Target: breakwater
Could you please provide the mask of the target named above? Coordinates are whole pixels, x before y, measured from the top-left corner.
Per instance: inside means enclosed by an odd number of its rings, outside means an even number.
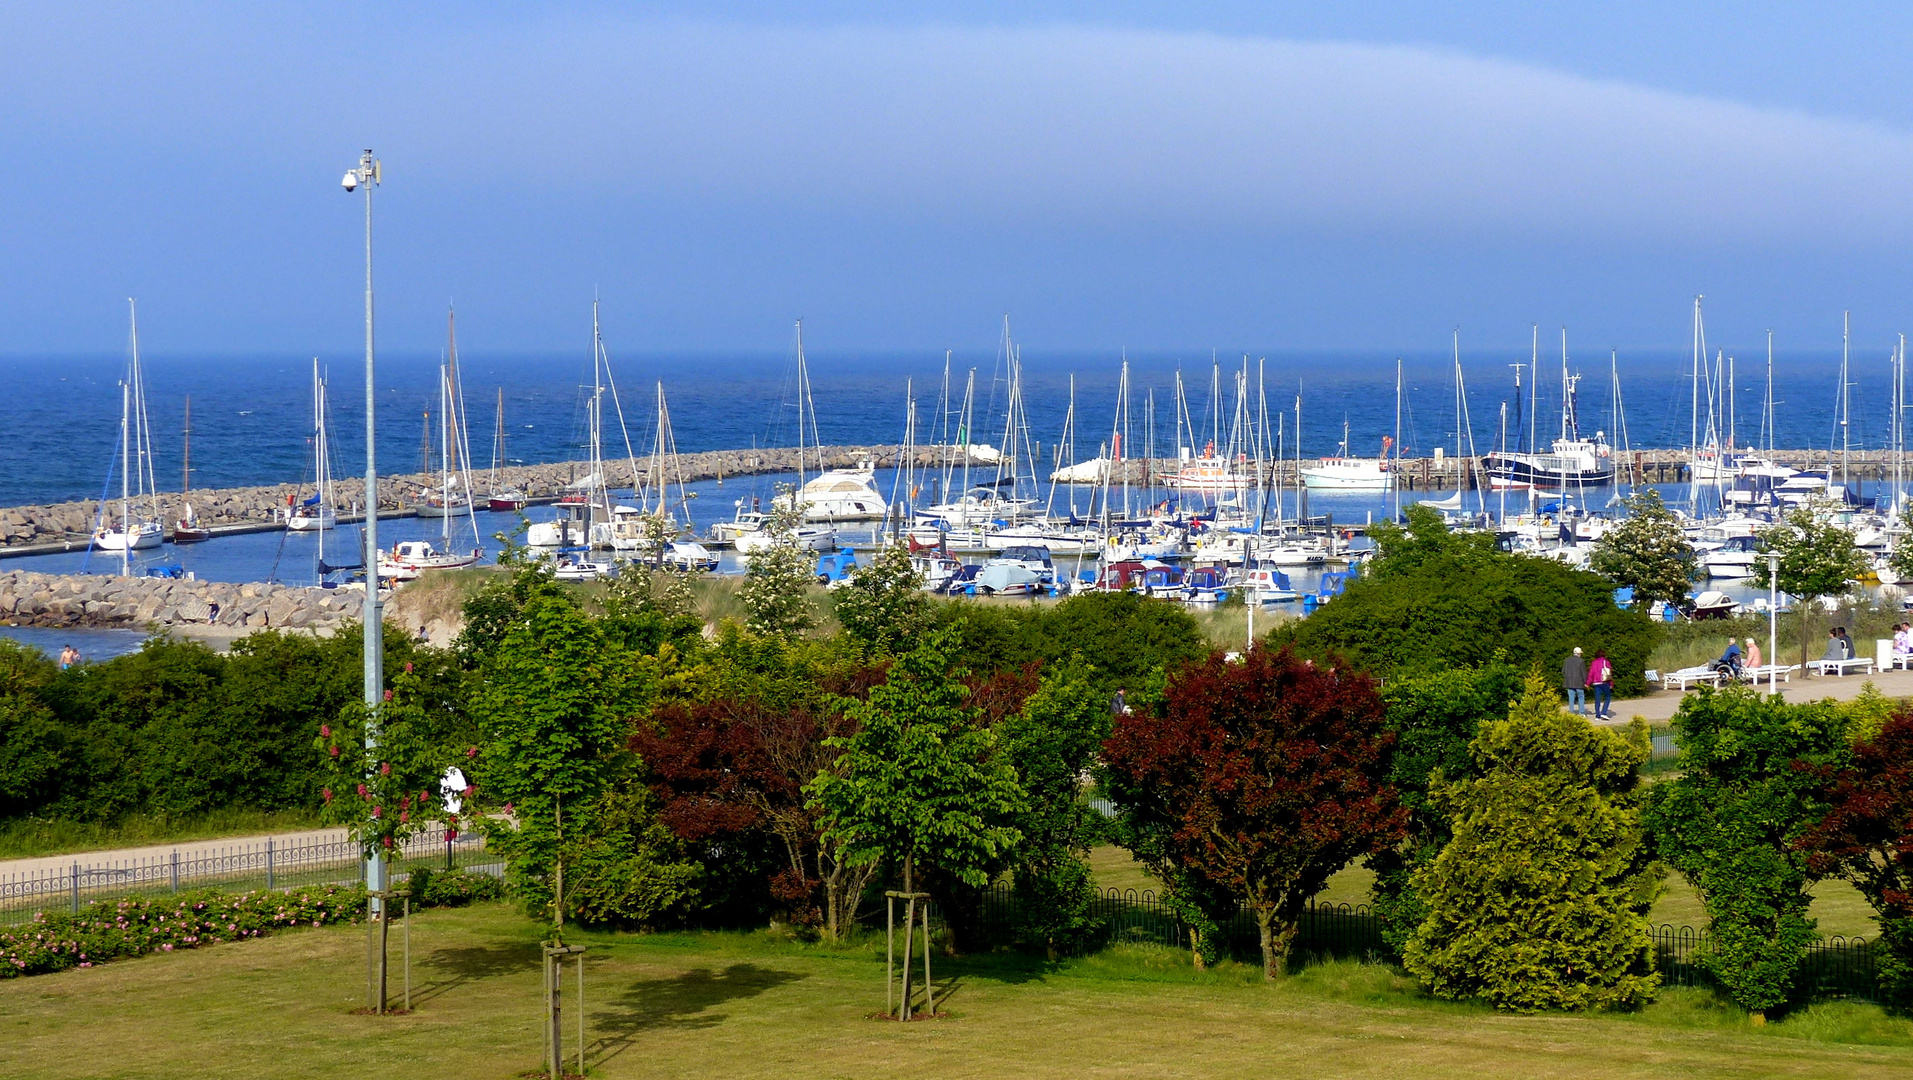
[[[0,621],[13,625],[52,627],[164,627],[195,624],[255,629],[331,630],[356,617],[363,604],[363,590],[306,588],[266,583],[231,583],[180,579],[48,574],[20,571],[0,571]]]
[[[161,494],[156,501],[168,535],[189,502],[202,526],[216,530],[244,531],[277,527],[291,502],[311,495],[312,487],[285,484]],[[90,501],[0,508],[0,555],[84,548],[89,543],[101,504]],[[797,468],[797,450],[790,448],[706,452],[681,455],[666,478],[668,483],[687,482],[744,475],[792,472]],[[559,462],[498,469],[495,490],[519,490],[535,502],[551,502],[588,470],[579,462]],[[436,474],[412,474],[379,478],[380,517],[406,515],[420,492],[437,484]],[[815,469],[820,454],[827,468],[851,467],[868,460],[881,467],[896,463],[896,446],[844,446],[805,451],[805,467]],[[355,476],[334,482],[334,503],[343,510],[341,520],[355,520],[363,514],[364,482]],[[606,460],[606,480],[612,487],[633,488],[649,469],[648,458],[631,459]],[[474,474],[474,483],[482,493],[494,489],[494,479],[488,471]],[[925,450],[918,455],[923,465],[941,461],[940,452]],[[117,521],[118,500],[108,502],[109,521]]]

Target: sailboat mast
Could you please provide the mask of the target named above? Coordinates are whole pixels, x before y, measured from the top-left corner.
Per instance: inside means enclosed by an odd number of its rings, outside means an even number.
[[[1841,460],[1841,483],[1844,489],[1849,483],[1850,415],[1850,393],[1849,370],[1850,344],[1850,312],[1843,312],[1843,343],[1840,396]]]
[[[191,432],[190,411],[190,394],[185,397],[185,408],[183,426],[182,479],[182,502],[190,490],[190,436]]]
[[[132,537],[130,523],[128,468],[129,460],[130,404],[130,387],[126,381],[122,381],[121,484],[121,509],[122,527],[121,534],[122,577],[130,573],[129,562]]]

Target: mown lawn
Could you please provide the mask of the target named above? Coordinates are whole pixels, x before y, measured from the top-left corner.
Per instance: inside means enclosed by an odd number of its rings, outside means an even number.
[[[1049,965],[1013,954],[945,961],[938,975],[949,993],[944,1019],[905,1026],[869,1018],[883,1002],[881,939],[843,948],[806,946],[751,933],[581,936],[592,948],[587,991],[593,1076],[638,1078],[1021,1077],[1902,1077],[1913,1073],[1913,1025],[1861,1006],[1825,1005],[1757,1030],[1707,995],[1681,990],[1635,1015],[1514,1017],[1472,1006],[1430,1001],[1385,967],[1347,963],[1311,966],[1282,985],[1264,986],[1251,968],[1230,964],[1196,975],[1179,951],[1119,948],[1082,960]],[[361,927],[315,929],[251,942],[0,983],[0,1076],[16,1078],[125,1077],[516,1077],[538,1066],[539,929],[508,905],[496,904],[418,915],[413,929],[417,1011],[408,1016],[359,1017],[365,936]]]

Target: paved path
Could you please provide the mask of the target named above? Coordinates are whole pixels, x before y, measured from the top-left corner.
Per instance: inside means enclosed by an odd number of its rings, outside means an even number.
[[[1793,702],[1827,699],[1846,700],[1858,696],[1865,685],[1872,684],[1888,698],[1913,698],[1913,671],[1898,670],[1865,675],[1803,677],[1797,672],[1792,682],[1780,682],[1778,691],[1785,700]],[[1606,723],[1622,727],[1637,716],[1652,722],[1671,720],[1685,693],[1661,690],[1640,698],[1614,701],[1613,707],[1614,718]],[[1763,693],[1767,684],[1761,683]]]
[[[68,871],[77,861],[83,869],[149,861],[168,860],[176,850],[182,861],[216,855],[223,850],[250,848],[263,849],[268,839],[273,840],[275,848],[320,843],[345,841],[349,834],[344,827],[211,839],[131,848],[113,849],[45,857],[0,861],[0,881],[14,875]]]

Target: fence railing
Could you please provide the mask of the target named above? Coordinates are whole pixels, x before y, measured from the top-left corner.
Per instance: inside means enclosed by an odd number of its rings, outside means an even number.
[[[1382,922],[1366,905],[1316,903],[1305,908],[1291,952],[1300,959],[1378,959],[1391,953],[1381,934]],[[1878,1003],[1881,998],[1872,946],[1866,939],[1833,937],[1816,942],[1806,949],[1795,996],[1804,1000],[1851,999]],[[1189,927],[1151,890],[1102,889],[1092,911],[1103,927],[1101,942],[1155,944],[1184,950],[1190,946]],[[1663,924],[1652,928],[1654,962],[1666,985],[1710,987],[1716,985],[1703,960],[1710,941],[1705,931]],[[983,893],[979,929],[986,940],[1005,943],[1014,939],[1019,900],[1011,889],[999,885]],[[1247,909],[1240,909],[1220,927],[1224,947],[1239,956],[1253,956],[1259,947],[1256,923]]]
[[[153,895],[207,887],[231,889],[274,888],[363,880],[364,866],[358,843],[349,839],[287,843],[269,839],[264,842],[205,849],[186,854],[175,848],[170,854],[131,860],[92,861],[81,855],[63,866],[0,876],[0,923],[29,921],[40,910],[76,910],[87,902],[131,895]],[[497,861],[486,856],[483,836],[464,833],[448,844],[440,834],[421,834],[408,839],[391,861],[393,872],[403,873],[416,866],[473,866]]]

